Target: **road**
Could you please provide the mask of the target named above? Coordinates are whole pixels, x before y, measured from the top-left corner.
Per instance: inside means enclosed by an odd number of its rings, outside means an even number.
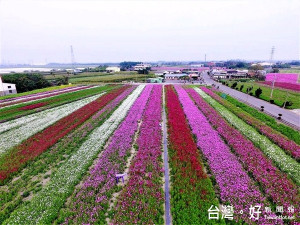
[[[211,79],[207,73],[203,75],[205,83],[209,85],[214,84],[217,86],[219,86],[219,90],[248,104],[248,105],[256,107],[260,109],[261,106],[264,106],[264,110],[266,113],[271,115],[277,118],[278,114],[282,114],[282,118],[283,122],[287,122],[287,124],[291,124],[297,128],[300,129],[300,116],[294,112],[290,111],[291,110],[284,109],[278,106],[257,98],[241,92],[228,87]]]

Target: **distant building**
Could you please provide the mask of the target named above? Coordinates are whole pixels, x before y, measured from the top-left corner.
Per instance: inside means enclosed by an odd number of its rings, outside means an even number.
[[[195,68],[204,67],[204,64],[194,64],[190,65],[190,67]]]
[[[159,72],[155,73],[155,76],[163,76],[165,74],[162,72]]]
[[[164,81],[164,79],[160,77],[156,78],[149,78],[147,79],[147,83],[163,83]]]
[[[120,68],[118,67],[107,67],[106,70],[106,72],[110,73],[113,72],[120,72]]]
[[[5,96],[11,94],[15,94],[17,93],[16,86],[15,84],[7,83],[3,83],[2,78],[0,75],[0,96]]]
[[[67,69],[65,70],[69,73],[71,73],[75,74],[82,73],[82,70],[78,68],[73,68],[75,69]]]
[[[199,79],[199,73],[191,73],[188,75],[190,79],[197,80]]]
[[[136,64],[138,65],[134,66],[134,71],[142,70],[146,69],[147,70],[151,70],[151,65],[150,64],[146,64],[142,63],[140,64]]]
[[[184,77],[187,77],[188,75],[184,73],[182,74],[165,74],[165,79],[168,80],[178,80]]]
[[[266,68],[270,67],[274,65],[274,63],[264,62],[259,62],[261,63],[255,63],[250,65],[252,66],[259,65],[265,68]]]

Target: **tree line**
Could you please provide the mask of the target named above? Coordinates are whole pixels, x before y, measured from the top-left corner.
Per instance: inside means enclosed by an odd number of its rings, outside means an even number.
[[[15,73],[17,74],[11,74],[3,75],[2,78],[3,82],[16,84],[16,86],[18,93],[20,93],[48,87],[57,85],[68,84],[68,77],[60,78],[58,78],[52,81],[51,82],[45,79],[42,75],[37,73],[29,74],[23,73],[25,74],[21,74]]]

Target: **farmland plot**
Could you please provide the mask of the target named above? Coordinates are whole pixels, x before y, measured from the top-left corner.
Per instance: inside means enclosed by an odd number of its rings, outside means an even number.
[[[166,220],[166,196],[164,191],[170,189],[170,208],[172,224],[295,224],[299,222],[299,148],[296,131],[291,135],[260,119],[247,107],[237,108],[238,102],[229,103],[207,88],[176,85],[131,85],[107,86],[89,89],[84,87],[76,92],[87,92],[86,97],[63,105],[56,105],[38,112],[33,110],[30,115],[0,123],[0,223],[11,224],[164,224]],[[164,189],[164,177],[169,175],[164,172],[162,143],[166,143],[170,170],[170,186]],[[29,111],[43,106],[38,102],[33,104],[27,101]],[[52,97],[59,98],[68,94],[62,91]],[[167,140],[163,134],[164,124],[167,128]],[[166,123],[161,117],[166,110]],[[88,96],[92,89],[93,96]]]

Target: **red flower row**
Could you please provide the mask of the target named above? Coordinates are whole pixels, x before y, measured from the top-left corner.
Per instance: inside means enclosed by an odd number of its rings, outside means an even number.
[[[19,110],[30,110],[34,109],[39,108],[48,104],[47,102],[40,102],[42,103],[38,103],[25,106],[18,109]]]
[[[172,179],[172,189],[171,194],[172,206],[175,210],[172,213],[173,222],[177,224],[184,221],[190,224],[209,223],[207,215],[207,211],[211,205],[216,205],[219,203],[214,199],[216,199],[212,184],[206,173],[204,171],[199,151],[196,144],[193,139],[192,133],[186,120],[185,115],[178,98],[172,86],[167,85],[166,88],[166,104],[168,111],[168,144],[169,148],[171,173],[173,173]]]

